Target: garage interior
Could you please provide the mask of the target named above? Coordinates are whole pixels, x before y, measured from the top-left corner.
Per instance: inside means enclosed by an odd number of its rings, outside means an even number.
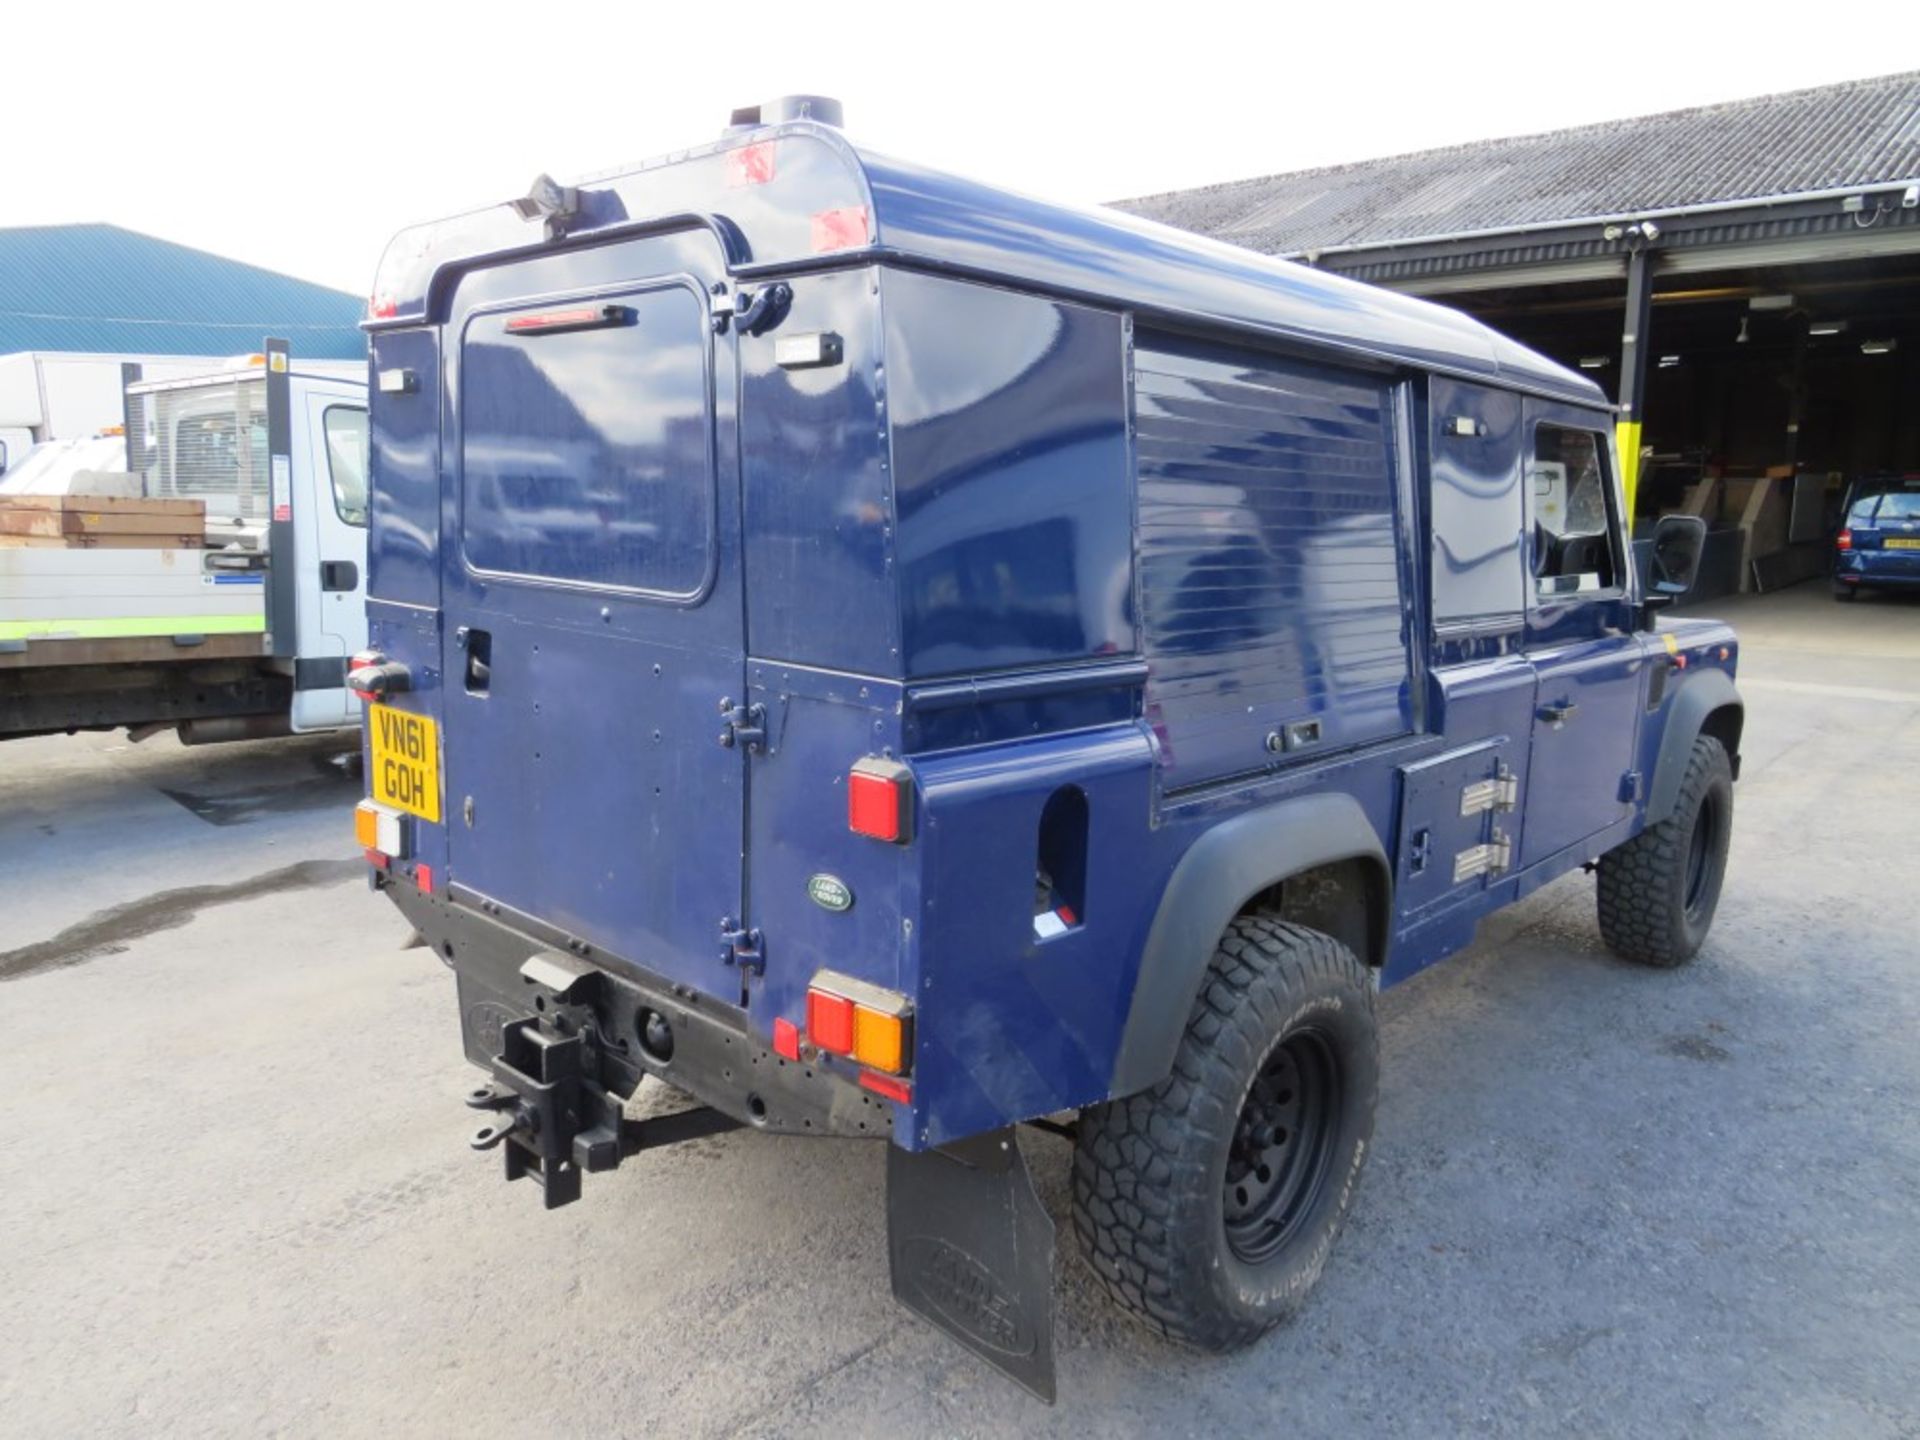
[[[1920,472],[1920,71],[1736,102],[1125,201],[1132,212],[1452,305],[1592,378],[1619,404],[1621,467],[1639,535],[1662,513],[1700,514],[1712,529],[1697,594],[1772,589],[1825,574],[1848,487],[1871,476]]]

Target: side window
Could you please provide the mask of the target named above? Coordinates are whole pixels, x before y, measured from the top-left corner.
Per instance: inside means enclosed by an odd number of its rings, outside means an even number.
[[[368,415],[364,408],[346,406],[328,406],[323,413],[323,426],[333,501],[339,517],[348,525],[363,527],[367,525]]]
[[[1610,518],[1607,452],[1603,438],[1591,431],[1544,424],[1537,427],[1528,473],[1533,526],[1533,567],[1537,595],[1551,596],[1608,590],[1617,586],[1619,574]]]

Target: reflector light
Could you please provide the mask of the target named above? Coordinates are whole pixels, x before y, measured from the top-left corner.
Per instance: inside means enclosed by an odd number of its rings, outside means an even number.
[[[423,894],[429,895],[433,894],[434,880],[434,873],[432,867],[422,863],[416,867],[414,877],[417,889]]]
[[[389,857],[375,849],[365,848],[364,855],[369,864],[379,869],[386,869],[389,863]]]
[[[868,212],[865,206],[850,206],[815,213],[811,218],[812,249],[817,253],[825,253],[867,245],[869,239]]]
[[[855,1031],[855,1005],[848,997],[810,989],[807,998],[807,1028],[809,1040],[820,1049],[833,1054],[848,1055],[853,1051]]]
[[[728,185],[734,187],[767,183],[775,177],[775,142],[764,141],[741,147],[728,153],[726,167]]]
[[[799,1051],[800,1039],[798,1027],[790,1020],[777,1017],[773,1023],[773,1048],[775,1053],[791,1061],[798,1061],[800,1057]]]
[[[1836,536],[1836,548],[1841,551],[1848,551],[1852,549],[1853,543],[1850,529],[1844,527]]]
[[[859,1077],[859,1082],[862,1086],[887,1099],[904,1104],[911,1103],[911,1086],[907,1081],[863,1070]]]
[[[516,315],[508,319],[505,328],[509,334],[536,334],[559,333],[627,324],[632,314],[627,307],[619,305],[595,305],[531,314]]]
[[[851,768],[848,779],[848,824],[852,832],[892,843],[904,843],[911,839],[912,798],[912,771],[900,762],[876,759],[862,759]]]

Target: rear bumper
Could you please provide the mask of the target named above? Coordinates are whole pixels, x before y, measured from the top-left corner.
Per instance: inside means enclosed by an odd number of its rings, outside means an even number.
[[[1835,586],[1889,588],[1920,588],[1920,561],[1890,560],[1875,554],[1857,551],[1839,557],[1833,576]]]
[[[475,1065],[491,1071],[509,1026],[528,1018],[588,1036],[587,1079],[624,1100],[649,1073],[746,1126],[778,1133],[884,1139],[892,1134],[895,1105],[860,1088],[852,1075],[809,1060],[791,1061],[776,1054],[750,1031],[743,1010],[619,962],[600,964],[562,953],[507,921],[388,880],[376,872],[376,881],[455,974],[465,1055]],[[534,956],[551,956],[586,974],[564,1003],[522,970]],[[664,1021],[670,1045],[647,1047],[649,1017]]]

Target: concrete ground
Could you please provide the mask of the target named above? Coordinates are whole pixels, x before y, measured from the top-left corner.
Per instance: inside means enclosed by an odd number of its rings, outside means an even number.
[[[12,1435],[324,1436],[891,1433],[1672,1434],[1920,1435],[1920,898],[1914,862],[1920,767],[1920,604],[1873,600],[1842,609],[1818,585],[1718,607],[1743,628],[1749,720],[1730,875],[1714,935],[1690,969],[1657,974],[1618,963],[1599,946],[1589,878],[1574,875],[1487,924],[1471,952],[1382,997],[1385,1077],[1373,1156],[1349,1227],[1304,1315],[1242,1355],[1200,1358],[1150,1338],[1094,1292],[1067,1225],[1066,1144],[1037,1135],[1029,1153],[1060,1230],[1059,1406],[1041,1408],[889,1302],[878,1146],[727,1135],[643,1156],[552,1215],[462,1143],[470,1125],[448,973],[363,886],[346,816],[359,782],[310,739],[203,750],[90,736],[0,746],[0,1432]]]

